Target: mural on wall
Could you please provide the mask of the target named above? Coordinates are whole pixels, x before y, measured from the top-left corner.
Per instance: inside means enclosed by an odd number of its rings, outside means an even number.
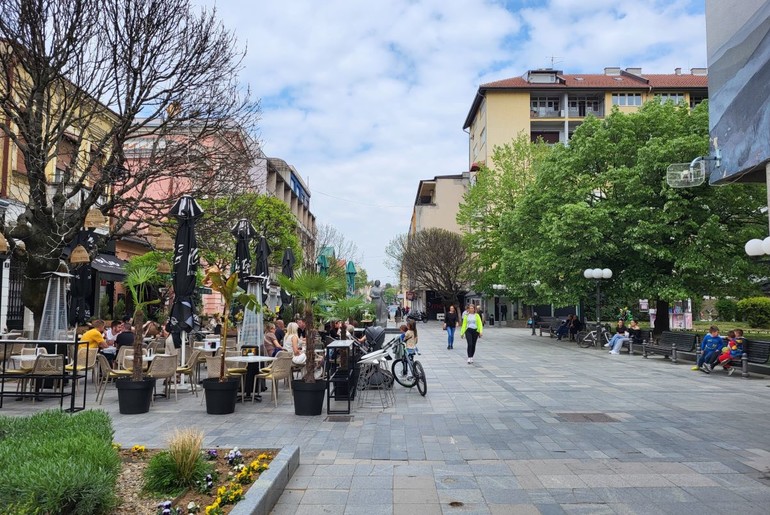
[[[711,184],[740,181],[765,182],[765,164],[770,162],[770,2],[763,0],[706,0],[710,133],[713,151],[715,140],[721,153],[722,160],[720,168],[715,168],[710,162]]]

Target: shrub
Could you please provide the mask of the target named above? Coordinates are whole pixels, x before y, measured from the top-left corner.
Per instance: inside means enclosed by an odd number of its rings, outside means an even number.
[[[741,300],[737,304],[738,312],[745,318],[750,326],[756,328],[766,328],[770,327],[770,298],[764,297],[754,297]]]
[[[202,481],[213,469],[210,463],[207,463],[201,451],[203,437],[202,433],[192,430],[176,431],[169,443],[169,451],[163,451],[152,457],[144,474],[144,487],[145,491],[156,494],[175,496],[187,488],[195,486],[197,482]]]
[[[735,321],[737,318],[738,307],[737,302],[731,299],[721,298],[716,301],[715,306],[718,313],[718,317],[720,321]]]
[[[111,512],[117,504],[115,489],[121,463],[117,452],[112,446],[113,430],[109,416],[104,411],[88,411],[73,415],[57,411],[47,411],[27,417],[0,417],[0,433],[3,443],[0,447],[0,505],[5,513],[103,514]]]

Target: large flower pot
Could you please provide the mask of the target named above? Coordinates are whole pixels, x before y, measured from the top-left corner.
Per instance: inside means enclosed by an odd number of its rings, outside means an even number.
[[[321,415],[326,391],[326,380],[319,380],[314,383],[306,383],[301,380],[292,380],[292,387],[294,401],[295,414],[299,416],[314,416]]]
[[[122,414],[140,414],[149,412],[156,380],[151,378],[146,378],[139,381],[135,381],[127,378],[122,378],[115,381],[116,388],[118,393],[119,411]]]
[[[215,415],[230,414],[234,413],[239,387],[239,379],[229,379],[221,383],[218,378],[204,379],[202,385],[205,391],[206,407],[207,413]]]

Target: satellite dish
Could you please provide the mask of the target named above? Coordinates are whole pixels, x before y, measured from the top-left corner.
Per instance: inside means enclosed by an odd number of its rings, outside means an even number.
[[[667,169],[666,180],[669,187],[676,188],[686,188],[699,186],[703,184],[706,176],[705,163],[703,160],[697,160],[691,163],[675,163],[670,165]]]

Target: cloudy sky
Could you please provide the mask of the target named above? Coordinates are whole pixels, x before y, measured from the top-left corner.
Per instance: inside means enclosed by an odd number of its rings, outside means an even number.
[[[673,73],[674,68],[706,67],[704,2],[695,0],[293,0],[278,2],[243,0],[199,0],[204,5],[215,5],[222,20],[248,49],[242,79],[262,101],[261,141],[266,155],[283,159],[295,167],[311,189],[311,208],[319,223],[330,224],[356,243],[370,278],[395,283],[395,275],[384,267],[384,249],[393,237],[408,230],[418,182],[438,175],[455,174],[468,170],[468,136],[461,128],[479,84],[524,74],[527,70],[552,65],[568,73],[601,73],[606,66],[642,67],[645,72]]]

